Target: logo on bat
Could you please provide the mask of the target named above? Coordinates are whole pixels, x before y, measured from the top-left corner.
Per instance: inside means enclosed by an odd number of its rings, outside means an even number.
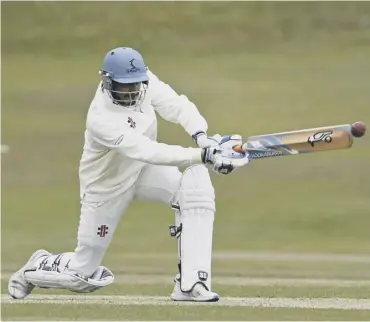
[[[333,131],[326,131],[324,132],[318,132],[308,138],[307,143],[309,143],[313,148],[315,144],[316,143],[322,141],[327,142],[325,143],[330,143],[332,142],[332,138],[331,136],[333,133]]]
[[[283,155],[284,153],[280,151],[272,151],[254,150],[248,150],[249,154],[250,155],[252,159],[256,159],[272,157],[279,156]]]

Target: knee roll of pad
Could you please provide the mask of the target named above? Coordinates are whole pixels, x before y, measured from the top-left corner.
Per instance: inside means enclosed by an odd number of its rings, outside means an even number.
[[[215,194],[209,174],[207,168],[203,165],[197,165],[188,168],[184,171],[178,193],[178,201],[181,211],[191,209],[206,209],[215,212]]]

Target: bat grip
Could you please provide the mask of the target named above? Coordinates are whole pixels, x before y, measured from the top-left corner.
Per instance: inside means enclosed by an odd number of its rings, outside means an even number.
[[[241,145],[237,145],[233,147],[233,149],[235,152],[242,153],[246,153],[247,151],[243,149],[243,147]]]

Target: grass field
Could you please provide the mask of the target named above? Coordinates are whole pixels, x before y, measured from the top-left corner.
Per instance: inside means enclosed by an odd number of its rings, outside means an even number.
[[[178,91],[189,96],[208,120],[210,133],[240,133],[244,136],[357,121],[370,122],[370,2],[285,3],[277,2],[183,2],[179,3],[67,2],[2,2],[2,143],[10,146],[9,153],[2,155],[2,320],[345,320],[370,320],[370,268],[370,143],[368,136],[356,141],[350,150],[256,161],[238,173],[226,177],[212,176],[217,198],[214,251],[213,287],[224,299],[217,305],[174,305],[164,298],[170,294],[177,261],[175,241],[170,238],[167,228],[173,221],[172,210],[162,205],[134,202],[121,222],[103,264],[111,268],[116,275],[116,283],[86,298],[65,292],[38,291],[24,303],[9,303],[5,296],[7,280],[11,272],[21,266],[36,248],[46,248],[54,253],[74,250],[79,213],[78,164],[82,148],[85,116],[99,79],[97,73],[104,55],[111,47],[131,46],[141,51],[151,69]],[[191,145],[191,141],[181,127],[159,120],[159,137],[162,142]]]

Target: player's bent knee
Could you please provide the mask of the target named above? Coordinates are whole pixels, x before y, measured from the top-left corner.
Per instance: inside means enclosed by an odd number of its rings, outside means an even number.
[[[114,281],[114,275],[107,267],[100,266],[95,270],[91,276],[87,277],[79,273],[69,269],[69,263],[74,254],[72,253],[64,253],[62,254],[54,255],[50,256],[36,267],[32,269],[25,271],[24,276],[27,282],[41,288],[66,289],[75,292],[83,293],[88,292],[92,292],[98,289],[106,286],[110,284]]]
[[[84,293],[88,292],[92,292],[96,290],[106,286],[110,284],[114,281],[114,277],[111,271],[104,267],[99,267],[92,277],[88,278],[71,271],[58,272],[56,271],[41,271],[43,270],[29,271],[25,272],[25,277],[28,282],[38,287],[43,288],[63,289],[67,289],[73,292]]]

